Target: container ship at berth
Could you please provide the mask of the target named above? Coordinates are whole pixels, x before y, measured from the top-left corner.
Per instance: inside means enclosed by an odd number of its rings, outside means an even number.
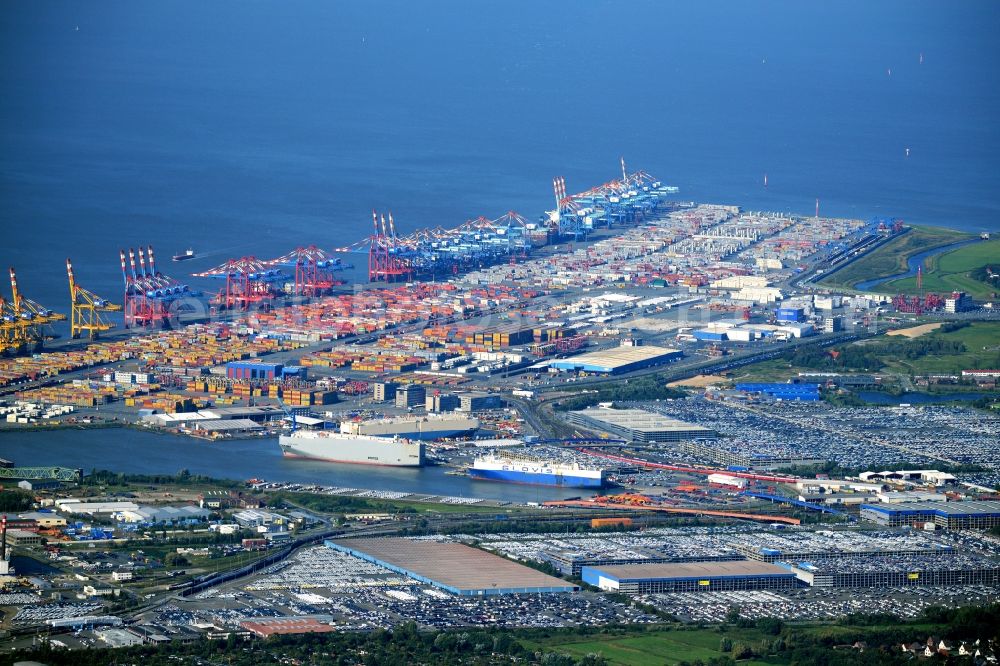
[[[279,443],[284,457],[308,459],[351,464],[361,464],[403,467],[422,467],[425,460],[425,451],[423,442],[399,438],[349,434],[326,430],[296,430],[290,434],[279,436]]]
[[[499,453],[476,458],[468,471],[469,476],[475,479],[524,484],[579,488],[599,488],[605,485],[607,471],[600,469],[586,467],[578,463],[541,460],[517,455]]]
[[[340,427],[341,433],[355,435],[381,437],[396,437],[428,441],[470,433],[478,429],[480,423],[477,418],[462,416],[423,416],[421,417],[405,417],[363,421],[342,421]]]

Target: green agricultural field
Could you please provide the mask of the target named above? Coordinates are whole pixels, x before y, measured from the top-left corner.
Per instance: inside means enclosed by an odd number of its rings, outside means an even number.
[[[964,291],[974,298],[989,299],[998,291],[996,287],[974,277],[973,272],[988,265],[1000,271],[1000,240],[993,240],[968,245],[940,255],[928,258],[923,268],[922,291],[944,293],[955,291]],[[915,277],[896,280],[880,285],[879,291],[887,293],[903,293],[914,294],[918,291]]]
[[[911,229],[902,235],[886,243],[862,258],[820,280],[817,284],[824,286],[851,289],[858,283],[870,279],[886,277],[906,271],[908,257],[926,250],[947,245],[971,238],[970,234],[942,228],[918,226]]]

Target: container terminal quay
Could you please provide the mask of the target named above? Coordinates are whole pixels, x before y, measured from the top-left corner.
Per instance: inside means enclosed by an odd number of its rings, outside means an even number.
[[[184,278],[167,276],[152,247],[117,250],[124,289],[122,302],[85,290],[86,274],[67,260],[70,308],[50,308],[36,302],[11,268],[11,299],[4,299],[0,367],[0,442],[99,431],[110,472],[94,472],[69,454],[49,455],[44,446],[0,448],[0,481],[28,504],[4,521],[0,566],[3,649],[26,647],[42,632],[69,648],[395,627],[411,619],[423,628],[656,623],[665,612],[684,622],[721,622],[734,606],[744,619],[829,620],[864,611],[916,617],[927,607],[990,603],[1000,587],[1000,469],[1000,417],[982,404],[869,404],[863,392],[917,394],[941,385],[987,398],[995,392],[1000,370],[973,359],[953,377],[899,370],[829,369],[830,362],[888,344],[907,345],[997,325],[992,305],[959,292],[896,296],[821,287],[820,279],[916,231],[894,218],[844,219],[813,215],[745,211],[736,206],[678,201],[678,190],[641,171],[629,173],[623,161],[614,181],[571,196],[562,177],[553,180],[553,209],[532,220],[515,213],[402,235],[392,214],[372,213],[369,236],[339,248],[301,247],[273,259],[242,257]],[[266,466],[244,475],[240,460],[204,479],[187,471],[180,455],[163,477],[116,472],[113,459],[156,434],[215,452],[247,444],[316,475],[309,481],[284,479]],[[422,492],[413,480],[431,474],[462,480],[473,492]],[[537,502],[502,498],[507,483],[538,487]],[[324,471],[347,469],[377,482],[343,484]],[[934,351],[989,355],[943,339]],[[367,255],[367,281],[346,284]],[[761,364],[786,375],[779,381],[756,371]],[[169,265],[174,275],[189,262],[185,252]]]

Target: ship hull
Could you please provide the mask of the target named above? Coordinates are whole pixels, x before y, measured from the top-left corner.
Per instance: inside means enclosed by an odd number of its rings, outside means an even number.
[[[342,464],[363,465],[385,467],[419,467],[422,465],[415,463],[399,463],[385,462],[365,461],[346,459],[339,459],[323,457],[318,457],[311,455],[304,455],[287,451],[283,451],[283,457],[291,459],[307,460],[332,463]]]
[[[278,441],[284,457],[304,459],[345,464],[358,464],[391,467],[422,467],[425,462],[424,443],[385,438],[350,436],[341,436],[334,434],[329,436],[289,435],[281,435]]]
[[[397,437],[412,440],[432,441],[438,439],[453,437],[463,434],[474,432],[480,425],[479,420],[473,417],[456,417],[441,418],[398,419],[382,421],[350,422],[341,423],[341,432],[345,434],[352,434],[373,437]]]
[[[601,488],[603,484],[603,478],[576,476],[568,474],[541,473],[507,470],[494,470],[470,468],[467,472],[472,479],[529,485],[540,485],[573,488]]]
[[[469,433],[470,429],[464,430],[447,430],[425,431],[391,431],[386,434],[364,433],[373,436],[389,437],[394,436],[413,440],[430,441],[438,439],[449,438],[464,434]]]

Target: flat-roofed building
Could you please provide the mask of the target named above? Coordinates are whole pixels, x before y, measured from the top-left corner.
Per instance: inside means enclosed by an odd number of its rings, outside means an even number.
[[[788,563],[798,579],[813,587],[862,588],[925,586],[984,585],[995,586],[1000,584],[1000,562],[973,554],[959,553],[930,555],[882,555],[813,562]]]
[[[656,413],[638,409],[618,409],[599,407],[569,413],[570,423],[594,430],[602,431],[633,442],[673,442],[716,437],[716,433],[711,429],[666,417]]]
[[[331,616],[297,616],[295,617],[258,618],[241,621],[240,627],[260,637],[265,638],[276,635],[315,633],[328,633],[336,630]]]
[[[334,540],[325,541],[326,546],[461,596],[486,596],[509,594],[570,592],[579,589],[570,583],[481,550],[461,544],[389,537]]]
[[[560,371],[581,372],[600,374],[621,374],[670,362],[684,356],[680,350],[648,345],[625,346],[587,353],[565,359],[556,360],[549,363],[549,367]]]
[[[22,546],[41,545],[43,542],[43,537],[36,532],[18,529],[7,529],[7,537],[8,543],[15,546]]]
[[[898,504],[865,504],[861,506],[860,514],[862,518],[884,525],[892,526],[909,525],[916,523],[933,523],[939,527],[951,529],[988,529],[1000,525],[1000,501],[955,501],[953,502],[917,502]]]
[[[426,387],[416,384],[406,384],[396,388],[395,399],[395,406],[401,408],[405,408],[424,407],[426,399]]]
[[[631,594],[708,591],[771,589],[785,589],[797,586],[796,575],[787,568],[765,562],[746,560],[720,562],[698,562],[620,565],[611,566],[583,567],[582,578],[585,582],[605,590]]]

